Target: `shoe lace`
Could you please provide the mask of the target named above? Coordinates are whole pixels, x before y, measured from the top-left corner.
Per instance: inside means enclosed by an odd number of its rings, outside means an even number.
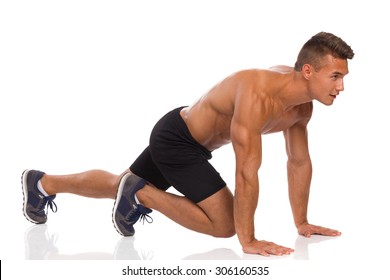
[[[46,207],[46,214],[48,211],[49,206],[51,210],[54,213],[58,212],[57,211],[57,207],[56,203],[52,200],[49,200]]]
[[[50,208],[53,213],[56,213],[57,211],[57,206],[55,202],[53,201],[54,197],[53,196],[49,196],[42,199],[41,205],[39,205],[40,210],[38,212],[42,213],[47,215],[48,212],[48,208]],[[46,210],[45,208],[46,205]]]
[[[139,218],[138,220],[140,221],[142,220],[143,225],[145,222],[145,221],[150,224],[151,223],[153,222],[153,218],[149,215],[144,213],[142,213]]]
[[[148,223],[152,223],[153,222],[153,218],[149,215],[147,214],[151,212],[144,212],[144,211],[140,209],[140,205],[138,205],[138,207],[132,211],[127,215],[126,220],[127,222],[133,224],[138,221],[141,221],[141,219],[144,225],[145,221]]]

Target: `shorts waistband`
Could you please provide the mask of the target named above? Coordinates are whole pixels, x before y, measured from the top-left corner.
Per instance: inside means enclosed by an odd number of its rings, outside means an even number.
[[[180,113],[182,109],[187,107],[189,106],[181,106],[171,111],[174,117],[175,122],[178,127],[181,131],[180,131],[181,136],[185,138],[185,140],[194,145],[205,155],[207,159],[211,159],[212,157],[212,153],[202,145],[194,139],[190,132],[186,123],[182,117]]]

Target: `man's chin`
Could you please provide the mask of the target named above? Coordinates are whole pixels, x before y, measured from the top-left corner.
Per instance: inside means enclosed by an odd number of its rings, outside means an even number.
[[[334,101],[333,100],[329,101],[325,101],[317,100],[319,102],[327,106],[329,106],[333,105]]]

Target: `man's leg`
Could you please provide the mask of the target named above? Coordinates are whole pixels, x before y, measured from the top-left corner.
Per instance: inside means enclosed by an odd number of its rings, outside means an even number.
[[[91,170],[82,173],[67,175],[44,175],[41,180],[42,185],[47,194],[52,195],[60,193],[69,193],[94,198],[110,198],[114,199],[115,197],[118,185],[121,178],[124,174],[130,172],[128,169],[119,176],[102,170]]]
[[[230,237],[234,235],[235,231],[233,213],[233,196],[229,189],[225,187],[211,196],[196,204],[187,198],[162,191],[150,185],[147,185],[136,193],[140,202],[146,207],[154,209],[160,212],[177,223],[189,229],[202,233],[218,237]]]
[[[189,229],[206,234],[218,237],[229,237],[235,234],[233,214],[233,196],[229,189],[225,187],[213,195],[196,204],[184,197],[165,192],[151,185],[147,185],[137,192],[137,197],[144,206],[156,210],[160,212],[177,223]],[[54,175],[44,175],[41,180],[42,185],[47,193],[50,195],[61,193],[70,193],[83,196],[95,198],[115,198],[119,182],[124,174],[130,172],[128,169],[119,176],[102,170],[92,170],[77,174],[60,176]]]

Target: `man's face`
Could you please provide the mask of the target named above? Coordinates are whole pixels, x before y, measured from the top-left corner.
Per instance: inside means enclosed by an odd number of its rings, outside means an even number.
[[[326,105],[332,105],[334,101],[340,92],[344,90],[344,76],[348,74],[348,63],[346,59],[342,59],[336,58],[330,55],[323,57],[322,66],[319,70],[315,71],[314,68],[310,80],[310,91],[314,99]]]

